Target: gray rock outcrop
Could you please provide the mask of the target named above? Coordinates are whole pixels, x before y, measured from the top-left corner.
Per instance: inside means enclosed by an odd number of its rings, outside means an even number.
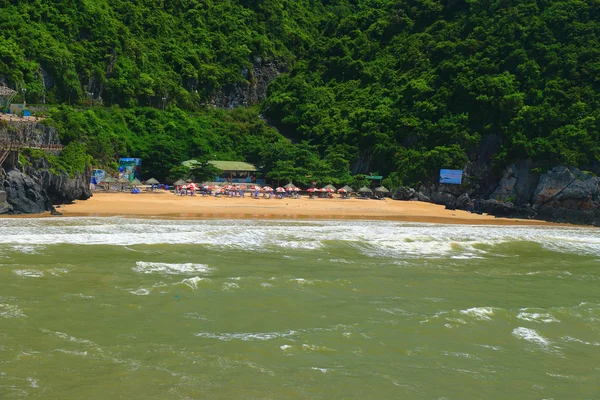
[[[40,213],[53,210],[53,205],[69,203],[75,200],[84,200],[90,198],[92,194],[89,188],[89,173],[80,174],[71,179],[67,173],[59,174],[52,173],[47,169],[48,165],[39,165],[35,167],[28,166],[23,173],[17,169],[13,169],[4,174],[0,175],[0,214],[5,213],[19,214],[24,213]]]
[[[489,192],[485,192],[486,185],[450,185],[436,184],[422,185],[418,191],[412,188],[402,187],[396,190],[392,197],[399,200],[415,200],[426,201],[444,205],[449,209],[460,209],[474,212],[485,213],[501,217],[526,218],[536,218],[550,221],[592,225],[600,225],[600,179],[589,173],[585,173],[574,167],[557,166],[539,175],[539,171],[531,160],[522,160],[507,166],[496,186]]]
[[[240,83],[228,86],[217,92],[214,96],[211,102],[214,106],[221,108],[232,109],[240,106],[257,104],[266,98],[267,88],[272,81],[285,70],[285,65],[278,61],[268,61],[261,58],[256,58],[253,63],[251,68],[240,71],[246,80],[246,83]]]

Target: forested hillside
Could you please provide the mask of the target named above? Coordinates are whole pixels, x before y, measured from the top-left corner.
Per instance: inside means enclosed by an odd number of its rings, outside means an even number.
[[[151,155],[165,148],[181,149],[169,162],[175,165],[185,157],[225,156],[259,163],[272,178],[309,180],[305,177],[342,181],[350,180],[350,173],[378,172],[390,177],[389,184],[415,184],[435,177],[439,168],[462,168],[481,155],[485,143],[497,143],[489,162],[504,165],[511,160],[531,158],[543,166],[570,164],[598,171],[600,67],[600,1],[534,0],[515,1],[485,0],[265,0],[170,0],[18,1],[0,0],[0,77],[14,87],[25,86],[29,101],[84,105],[92,92],[96,107],[85,119],[101,118],[114,136],[109,143],[88,129],[87,122],[74,131],[65,121],[79,119],[65,106],[53,113],[65,139],[114,144],[111,155],[91,153],[98,162],[107,163],[121,155]],[[286,70],[270,84],[267,98],[259,105],[262,114],[279,132],[263,124],[256,109],[232,112],[205,110],[217,93],[253,85],[252,66],[257,58],[280,61]],[[145,153],[119,126],[144,136]],[[153,124],[167,127],[168,137],[153,134]],[[167,97],[169,112],[160,113],[162,97]],[[103,111],[99,105],[114,107]],[[235,139],[227,144],[232,131]]]

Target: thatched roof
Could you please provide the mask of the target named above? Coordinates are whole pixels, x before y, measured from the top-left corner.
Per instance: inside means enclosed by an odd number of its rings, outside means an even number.
[[[180,179],[175,182],[174,183],[175,186],[180,186],[185,185],[188,183],[185,180],[181,179]]]
[[[346,185],[341,188],[342,189],[343,189],[347,192],[349,193],[354,192],[354,189],[348,185]]]
[[[337,190],[333,185],[329,184],[323,187],[325,189]]]
[[[360,193],[372,193],[372,190],[365,186],[361,187],[358,191]]]
[[[245,162],[235,161],[207,161],[211,164],[218,169],[224,171],[236,171],[249,172],[253,172],[258,171],[254,165]]]
[[[389,193],[389,190],[383,186],[382,186],[375,188],[375,192]]]
[[[140,179],[135,178],[134,180],[130,182],[130,185],[133,186],[140,186],[142,183],[138,180]]]
[[[129,180],[123,177],[121,178],[120,178],[116,181],[119,183],[129,183]]]
[[[116,183],[118,180],[110,176],[106,176],[103,181],[105,183]]]
[[[291,182],[287,184],[284,187],[284,188],[289,189],[289,188],[293,189],[298,188]]]
[[[149,184],[159,184],[159,180],[158,182],[155,178],[151,178],[149,179],[144,183]]]

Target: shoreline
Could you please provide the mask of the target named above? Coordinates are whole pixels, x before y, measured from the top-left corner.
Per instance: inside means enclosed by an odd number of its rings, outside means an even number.
[[[575,227],[580,225],[555,223],[539,220],[500,218],[485,214],[476,214],[460,210],[448,210],[443,206],[425,202],[392,200],[388,198],[384,200],[365,200],[356,198],[342,199],[337,198],[329,199],[303,197],[299,199],[253,198],[248,196],[244,198],[216,198],[212,196],[177,196],[169,192],[161,191],[136,194],[96,192],[92,198],[60,206],[57,211],[61,212],[63,217],[114,217],[164,219],[238,219],[323,220],[365,220],[468,225],[563,226]],[[41,214],[0,215],[0,218],[30,218],[59,217],[46,212]]]

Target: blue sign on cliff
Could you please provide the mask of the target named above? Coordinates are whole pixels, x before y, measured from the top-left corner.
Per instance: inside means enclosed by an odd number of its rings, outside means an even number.
[[[462,170],[455,170],[441,169],[440,172],[440,183],[451,184],[461,184],[462,180]]]

